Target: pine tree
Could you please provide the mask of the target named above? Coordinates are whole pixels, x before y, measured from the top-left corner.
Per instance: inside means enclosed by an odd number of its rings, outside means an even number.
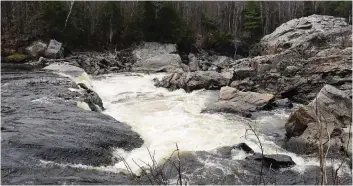
[[[170,3],[166,2],[163,6],[158,12],[157,22],[157,26],[159,33],[159,41],[165,43],[177,43],[180,41],[181,31],[182,33],[181,24],[182,26],[181,21],[179,16]]]
[[[258,41],[262,36],[262,28],[261,15],[259,7],[256,2],[252,1],[247,1],[243,13],[244,19],[244,23],[243,27],[244,27],[243,39],[249,43],[250,44],[252,44]]]

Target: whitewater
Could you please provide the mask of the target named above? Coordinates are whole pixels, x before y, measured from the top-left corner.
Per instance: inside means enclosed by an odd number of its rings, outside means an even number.
[[[182,89],[171,91],[164,88],[155,87],[153,84],[153,78],[162,78],[165,74],[164,73],[156,74],[127,73],[125,74],[111,74],[98,76],[92,79],[92,84],[95,91],[99,94],[102,99],[106,110],[102,113],[112,116],[117,120],[125,123],[131,126],[133,130],[140,134],[144,142],[143,146],[128,152],[121,149],[115,149],[113,155],[117,158],[124,158],[131,168],[134,173],[138,174],[140,169],[136,163],[142,166],[146,163],[152,164],[150,156],[147,148],[153,153],[156,160],[161,163],[164,159],[169,157],[176,148],[176,143],[181,151],[211,151],[223,146],[231,146],[243,142],[250,146],[256,152],[261,152],[258,141],[251,131],[247,131],[250,125],[255,128],[262,144],[265,154],[285,154],[290,156],[296,164],[292,169],[300,172],[304,171],[306,166],[311,165],[319,166],[318,160],[314,158],[300,156],[282,149],[275,141],[282,138],[285,132],[284,125],[292,110],[279,109],[271,111],[265,111],[259,112],[256,119],[252,120],[231,114],[219,114],[201,113],[201,110],[209,103],[218,99],[218,91],[208,90],[200,90],[187,93]],[[99,167],[98,169],[105,171],[120,172],[126,171],[126,166],[122,161],[110,166]],[[243,153],[234,152],[232,159],[244,159],[247,155]],[[334,162],[336,168],[340,162]],[[327,165],[333,163],[328,161]]]

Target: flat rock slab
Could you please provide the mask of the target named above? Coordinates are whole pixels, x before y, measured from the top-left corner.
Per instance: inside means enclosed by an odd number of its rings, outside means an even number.
[[[44,71],[12,70],[3,68],[1,80],[2,84],[1,93],[1,133],[2,140],[1,149],[2,179],[4,184],[44,184],[59,184],[58,180],[49,181],[42,182],[38,180],[33,182],[26,182],[29,176],[32,176],[34,172],[49,171],[58,172],[57,168],[43,168],[39,167],[41,159],[58,163],[81,164],[95,166],[108,165],[112,163],[112,154],[113,148],[121,148],[128,151],[141,146],[144,142],[137,133],[131,130],[131,127],[123,123],[117,121],[112,117],[100,113],[83,110],[77,107],[77,100],[81,96],[79,92],[73,91],[69,91],[69,88],[78,88],[76,84],[68,78]],[[82,179],[78,178],[73,180],[81,180],[81,182],[67,182],[70,183],[83,183]],[[60,175],[54,175],[60,177],[66,174],[61,172]],[[91,183],[105,183],[97,181]],[[72,174],[80,176],[80,174]]]
[[[250,113],[262,109],[267,105],[273,101],[274,97],[272,94],[262,94],[254,92],[243,92],[235,88],[229,87],[221,87],[219,101],[211,104],[206,107],[202,112],[223,112],[236,113],[248,117]]]

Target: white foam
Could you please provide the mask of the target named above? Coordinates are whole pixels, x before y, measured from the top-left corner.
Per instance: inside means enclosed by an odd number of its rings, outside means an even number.
[[[169,91],[163,88],[158,88],[153,85],[153,78],[161,78],[166,74],[157,74],[149,75],[141,74],[138,76],[128,76],[121,74],[111,74],[97,80],[93,80],[94,90],[99,94],[102,99],[106,109],[104,113],[130,125],[134,131],[140,134],[145,144],[140,148],[135,149],[130,152],[126,152],[118,149],[114,153],[124,158],[136,174],[140,170],[134,161],[141,165],[145,164],[142,162],[151,163],[151,159],[146,147],[150,149],[151,153],[155,152],[155,160],[160,161],[169,156],[176,148],[176,142],[181,151],[187,151],[212,150],[222,146],[229,146],[244,142],[250,146],[256,152],[261,152],[257,138],[249,130],[247,136],[244,135],[248,127],[247,122],[254,125],[253,121],[247,121],[246,119],[232,115],[222,114],[215,114],[199,113],[209,100],[215,99],[217,92],[202,90],[187,93],[183,90]],[[294,161],[297,165],[295,168],[299,171],[305,170],[305,166],[309,164],[316,164],[318,161],[307,160],[293,153],[289,153],[278,146],[267,137],[259,133],[259,137],[264,149],[264,154],[285,154],[291,156]],[[120,162],[112,166],[105,167],[106,170],[115,172],[125,168],[124,162]],[[287,118],[289,113],[277,111],[276,118],[283,121]],[[232,159],[243,159],[246,155],[238,153],[234,153]],[[265,123],[271,121],[269,117],[263,117],[261,123]]]

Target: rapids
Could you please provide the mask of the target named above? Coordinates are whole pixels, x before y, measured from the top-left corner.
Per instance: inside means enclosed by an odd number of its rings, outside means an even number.
[[[191,93],[187,93],[183,90],[169,91],[164,88],[158,88],[153,85],[153,78],[162,78],[166,74],[112,74],[99,76],[92,79],[93,88],[99,94],[102,99],[106,109],[104,113],[113,117],[117,120],[126,123],[131,126],[133,130],[140,134],[144,141],[144,145],[140,148],[127,152],[121,149],[116,149],[113,154],[117,157],[123,157],[128,163],[134,173],[139,173],[139,168],[134,162],[144,166],[144,162],[152,162],[147,149],[155,153],[155,159],[160,162],[165,158],[169,157],[172,152],[176,149],[176,143],[181,151],[188,151],[213,150],[223,146],[229,146],[244,142],[250,146],[256,153],[261,151],[255,136],[249,131],[247,136],[245,137],[246,132],[249,127],[248,124],[254,126],[257,130],[264,148],[264,154],[274,154],[279,153],[291,156],[296,165],[293,169],[300,172],[304,171],[307,165],[319,165],[319,160],[307,157],[302,157],[293,153],[288,152],[281,148],[276,142],[283,138],[285,132],[284,127],[285,122],[292,110],[279,109],[271,111],[265,111],[258,113],[257,120],[250,120],[230,114],[216,114],[200,113],[207,103],[214,101],[218,98],[218,91],[204,90],[195,91]],[[105,171],[120,172],[125,170],[126,168],[122,161],[111,166],[99,167]],[[233,153],[233,159],[244,159],[246,155],[242,153]]]

